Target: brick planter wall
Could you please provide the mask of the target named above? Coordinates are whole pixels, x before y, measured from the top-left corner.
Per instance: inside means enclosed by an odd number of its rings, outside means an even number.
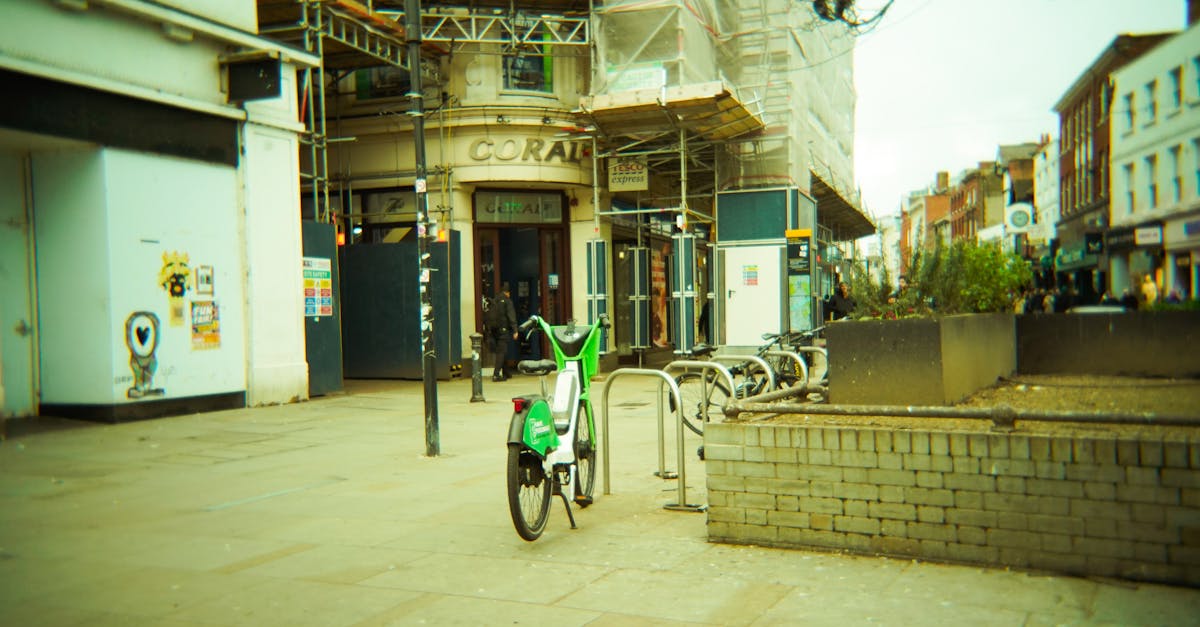
[[[1024,433],[954,432],[927,429],[914,420],[910,429],[722,423],[705,427],[709,540],[795,548],[817,548],[1016,567],[1200,586],[1200,430],[1146,431],[1140,436],[1056,436]]]

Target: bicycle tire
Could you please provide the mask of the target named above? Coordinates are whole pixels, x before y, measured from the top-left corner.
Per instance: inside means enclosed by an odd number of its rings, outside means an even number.
[[[591,422],[587,405],[581,402],[579,407],[578,422],[575,433],[574,452],[576,459],[576,478],[575,493],[577,497],[576,504],[581,508],[589,506],[594,495],[596,468],[595,462],[596,456],[596,440],[590,429]]]
[[[676,377],[675,381],[679,388],[683,406],[683,415],[684,425],[698,435],[702,436],[705,419],[704,407],[708,409],[707,415],[709,419],[721,413],[731,396],[729,389],[724,383],[716,380],[713,374],[704,375],[698,372],[686,372]],[[704,384],[707,384],[707,398],[704,397]],[[707,382],[702,380],[702,376],[707,377]]]
[[[551,497],[552,477],[544,471],[542,460],[533,452],[521,444],[508,444],[507,487],[509,507],[512,520],[518,534],[526,541],[534,541],[543,533],[548,517]]]

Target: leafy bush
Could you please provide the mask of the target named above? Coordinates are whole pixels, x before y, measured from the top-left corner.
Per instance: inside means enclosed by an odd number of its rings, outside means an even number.
[[[877,281],[872,281],[861,265],[855,265],[850,282],[856,306],[851,318],[858,319],[896,318],[1011,311],[1013,300],[1032,282],[1032,271],[1028,262],[1015,254],[1002,252],[996,244],[959,241],[947,246],[939,243],[932,251],[916,250],[908,264],[907,289],[897,292],[892,288],[893,282],[886,270],[880,274]]]

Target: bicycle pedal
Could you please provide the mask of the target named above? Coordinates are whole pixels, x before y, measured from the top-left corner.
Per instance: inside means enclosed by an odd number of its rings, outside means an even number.
[[[593,498],[585,495],[577,495],[574,499],[575,503],[581,506],[585,507],[591,505],[593,502]]]

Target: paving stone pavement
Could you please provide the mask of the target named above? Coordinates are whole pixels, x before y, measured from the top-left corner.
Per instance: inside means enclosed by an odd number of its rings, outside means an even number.
[[[504,383],[485,382],[486,403],[470,403],[470,380],[438,382],[440,456],[426,457],[421,382],[347,382],[347,393],[294,404],[200,414],[113,425],[43,418],[9,424],[9,439],[0,442],[0,625],[676,625],[843,625],[872,623],[902,625],[1200,625],[1200,590],[891,559],[707,543],[704,514],[663,509],[679,500],[678,482],[655,477],[659,462],[655,384],[631,377],[615,380],[610,400],[611,494],[605,494],[601,465],[595,505],[575,512],[579,528],[571,531],[559,501],[542,539],[530,544],[517,537],[507,511],[504,471],[510,396],[537,388],[535,379],[520,376]],[[704,503],[703,463],[693,454],[700,440],[688,432],[684,439],[687,503]],[[667,422],[664,469],[678,472],[675,423]],[[598,403],[604,387],[599,382],[592,391]]]

